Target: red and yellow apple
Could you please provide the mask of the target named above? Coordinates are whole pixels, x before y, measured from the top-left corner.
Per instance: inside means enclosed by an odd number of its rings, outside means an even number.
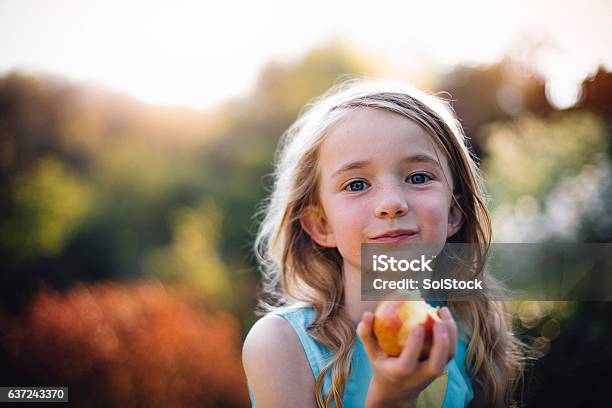
[[[422,350],[420,357],[421,360],[427,358],[433,342],[433,327],[436,321],[441,320],[438,316],[438,309],[431,306],[422,300],[412,300],[408,301],[381,301],[378,305],[374,314],[373,330],[380,348],[391,356],[399,356],[410,333],[419,325],[423,325],[425,332]]]

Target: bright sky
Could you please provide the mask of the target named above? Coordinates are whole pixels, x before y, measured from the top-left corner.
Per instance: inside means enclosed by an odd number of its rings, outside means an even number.
[[[506,53],[532,57],[535,65],[546,75],[552,95],[560,105],[570,103],[578,83],[601,62],[612,70],[612,2],[605,0],[540,0],[495,2],[491,0],[445,1],[362,1],[356,0],[260,1],[136,1],[0,0],[0,74],[15,69],[58,74],[71,80],[92,83],[130,94],[148,103],[208,107],[229,98],[247,93],[254,84],[261,69],[270,60],[295,60],[314,48],[337,38],[344,38],[367,55],[377,56],[391,75],[417,67],[445,70],[458,63],[492,63]],[[528,52],[527,44],[543,44],[535,51]]]

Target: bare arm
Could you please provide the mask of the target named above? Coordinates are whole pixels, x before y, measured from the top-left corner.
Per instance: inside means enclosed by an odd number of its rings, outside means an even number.
[[[278,407],[311,408],[315,406],[313,391],[314,387],[314,377],[297,334],[285,319],[276,315],[269,315],[259,320],[251,329],[245,340],[242,357],[245,373],[257,407],[272,408]]]

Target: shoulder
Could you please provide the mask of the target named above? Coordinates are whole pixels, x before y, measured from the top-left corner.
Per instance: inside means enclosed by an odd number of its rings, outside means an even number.
[[[288,351],[299,351],[301,347],[298,336],[285,318],[275,314],[268,314],[256,322],[250,330],[245,340],[243,348],[243,357],[252,358],[256,358],[262,353],[267,353],[273,351],[275,355]]]
[[[279,346],[282,350],[289,349],[302,348],[297,330],[306,329],[309,324],[310,316],[312,309],[307,307],[300,307],[298,308],[284,308],[267,314],[256,322],[251,328],[245,340],[243,351],[253,351],[252,349],[259,351],[265,351],[261,349],[269,348],[271,344],[275,345],[274,350],[278,350]]]
[[[247,335],[243,346],[242,359],[245,373],[255,401],[260,406],[313,406],[314,402],[313,393],[314,377],[303,348],[297,334],[287,320],[279,315],[269,314],[255,323]]]

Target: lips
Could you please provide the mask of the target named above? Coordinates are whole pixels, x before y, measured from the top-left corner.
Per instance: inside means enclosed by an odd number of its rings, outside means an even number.
[[[412,239],[417,236],[417,230],[398,229],[396,230],[390,230],[383,233],[375,236],[369,239],[369,242],[388,243],[399,242],[406,241]]]

